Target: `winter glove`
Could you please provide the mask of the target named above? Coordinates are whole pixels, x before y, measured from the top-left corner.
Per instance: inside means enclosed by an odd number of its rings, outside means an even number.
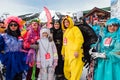
[[[37,62],[37,68],[41,68],[41,62]]]
[[[29,48],[32,48],[36,50],[37,52],[38,48],[38,45],[37,44],[33,44],[29,46],[31,47]]]
[[[53,66],[54,70],[57,65],[58,61],[57,59],[56,59],[54,59],[53,63],[54,61]]]
[[[93,59],[100,58],[106,58],[106,57],[105,53],[100,53],[91,51],[94,49],[92,47],[89,51],[89,53]]]

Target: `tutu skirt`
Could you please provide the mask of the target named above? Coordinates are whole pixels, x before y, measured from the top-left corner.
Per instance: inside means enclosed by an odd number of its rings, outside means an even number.
[[[0,54],[0,58],[1,62],[6,68],[6,80],[13,80],[13,78],[14,78],[16,74],[23,72],[23,71],[28,69],[28,65],[26,63],[26,57],[27,55],[25,53],[21,52],[8,52],[4,54]]]

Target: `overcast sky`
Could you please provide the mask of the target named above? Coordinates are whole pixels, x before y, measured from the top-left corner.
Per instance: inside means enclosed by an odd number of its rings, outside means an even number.
[[[33,13],[40,12],[42,11],[44,6],[46,6],[48,9],[53,10],[60,12],[74,12],[86,10],[92,9],[94,7],[102,8],[105,7],[109,7],[110,5],[110,0],[0,0],[0,15],[2,15],[4,13],[8,12],[12,15],[20,15],[29,13]]]

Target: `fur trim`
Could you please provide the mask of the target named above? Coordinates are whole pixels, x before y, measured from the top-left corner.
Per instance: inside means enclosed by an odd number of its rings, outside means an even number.
[[[13,21],[14,21],[18,23],[20,29],[22,29],[23,25],[22,23],[22,19],[15,16],[12,16],[8,17],[5,21],[6,28],[12,20]]]

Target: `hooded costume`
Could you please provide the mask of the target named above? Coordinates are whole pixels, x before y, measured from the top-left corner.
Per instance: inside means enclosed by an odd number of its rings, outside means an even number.
[[[37,41],[40,37],[39,33],[40,31],[39,21],[37,19],[33,19],[32,21],[31,19],[31,25],[27,28],[30,28],[28,30],[23,37],[24,37],[24,48],[27,52],[28,50],[27,58],[26,62],[29,66],[30,67],[28,71],[26,80],[31,80],[31,76],[35,74],[31,74],[34,73],[31,71],[34,71],[33,68],[35,66],[36,60],[36,56],[35,58],[37,51],[36,53],[35,49],[30,47],[32,45],[38,44],[37,43]],[[36,22],[38,25],[37,29],[35,29],[37,30],[33,29],[32,24],[32,22]],[[36,68],[35,76],[33,77],[38,77],[39,69]]]
[[[63,32],[61,26],[60,20],[54,20],[53,23],[53,27],[50,29],[53,36],[53,39],[55,43],[57,49],[58,55],[58,65],[57,65],[55,70],[56,78],[58,80],[57,78],[61,78],[57,76],[60,75],[62,79],[64,75],[63,73],[63,69],[64,63],[61,53],[62,45],[63,36]],[[58,24],[59,26],[59,28],[57,29],[55,29],[54,24]]]
[[[119,77],[120,73],[119,71],[120,69],[120,20],[119,20],[116,18],[111,18],[113,19],[109,19],[106,23],[106,27],[104,31],[104,35],[103,35],[100,43],[99,43],[100,45],[98,51],[100,53],[105,53],[106,57],[106,59],[100,58],[97,59],[97,62],[95,66],[94,75],[94,80],[102,80],[100,79],[105,80],[120,80],[120,75]],[[110,33],[108,30],[108,26],[110,26],[111,25],[117,25],[118,27],[118,29],[114,32]]]
[[[83,36],[81,32],[78,27],[74,26],[74,24],[72,20],[68,15],[67,18],[66,16],[64,20],[63,18],[62,25],[62,29],[64,30],[63,39],[62,54],[64,58],[64,71],[65,77],[69,80],[80,80],[81,75],[82,73],[82,71],[84,64],[83,60],[82,62],[83,52],[83,46],[82,46],[84,42]],[[69,25],[67,29],[65,29],[64,25],[64,21],[67,20],[68,20],[70,25]],[[78,57],[76,58],[74,55],[76,51],[78,53]]]
[[[57,65],[58,58],[56,46],[55,46],[54,42],[49,40],[50,34],[50,30],[46,28],[42,28],[40,32],[41,39],[37,42],[39,42],[39,52],[37,56],[37,64],[38,62],[37,67],[40,68],[40,75],[38,76],[41,76],[41,80],[54,80],[54,72],[55,68]],[[42,35],[45,31],[48,35],[48,37],[43,37]]]

